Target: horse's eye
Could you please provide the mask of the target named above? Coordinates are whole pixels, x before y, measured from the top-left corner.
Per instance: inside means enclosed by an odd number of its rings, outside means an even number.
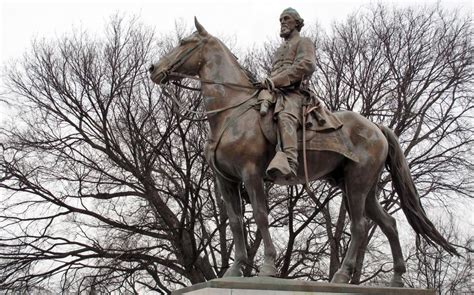
[[[180,47],[181,46],[185,44],[187,42],[183,39],[180,39],[179,42]]]

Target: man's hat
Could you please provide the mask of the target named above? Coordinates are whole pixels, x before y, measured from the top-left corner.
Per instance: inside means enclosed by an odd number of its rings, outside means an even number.
[[[282,11],[281,15],[286,14],[288,14],[292,16],[295,20],[299,22],[299,24],[297,28],[299,32],[304,25],[304,20],[294,8],[289,7]]]

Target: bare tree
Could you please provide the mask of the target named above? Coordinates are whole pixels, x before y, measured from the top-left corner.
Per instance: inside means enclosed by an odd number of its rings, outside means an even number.
[[[462,251],[462,257],[454,257],[430,245],[424,241],[421,241],[419,247],[410,247],[408,257],[408,265],[409,271],[405,279],[408,286],[413,288],[420,287],[435,289],[438,294],[456,294],[463,293],[468,294],[474,292],[473,275],[474,277],[473,266],[473,237],[462,237],[462,230],[453,224],[453,215],[449,219],[449,223],[445,223],[442,228],[443,234],[453,240],[459,241]]]
[[[318,68],[314,76],[313,83],[321,100],[332,110],[353,110],[359,112],[373,121],[388,126],[394,130],[400,138],[421,196],[426,202],[442,204],[449,214],[449,202],[470,202],[474,191],[472,176],[472,157],[473,129],[472,122],[473,100],[473,56],[471,20],[458,12],[447,12],[439,6],[419,9],[391,9],[378,5],[350,16],[344,21],[333,25],[331,32],[326,33],[317,28],[306,33],[315,40]],[[290,228],[300,219],[293,209],[301,205],[307,217],[299,224],[305,227],[297,231],[319,233],[321,238],[299,240],[314,245],[304,253],[313,253],[300,261],[294,252],[290,264],[312,265],[319,258],[318,266],[326,268],[324,275],[317,275],[319,270],[307,268],[300,273],[298,268],[287,269],[288,255],[281,259],[282,276],[330,279],[339,267],[346,250],[349,239],[347,213],[343,202],[331,202],[329,206],[324,207],[321,214],[305,224],[319,208],[301,190],[301,196],[292,197],[290,192],[286,192],[295,203],[287,206],[285,215],[280,216],[284,209],[277,207],[273,210],[285,224],[290,243],[281,245],[282,249],[293,249],[294,229]],[[384,273],[391,272],[391,266],[376,226],[371,222],[366,230],[366,239],[359,251],[358,267],[352,278],[352,283],[373,282],[382,279]],[[271,68],[271,57],[277,46],[275,42],[269,42],[259,51],[252,50],[246,60],[251,68],[262,76],[268,75]],[[400,210],[398,197],[389,185],[389,174],[383,174],[378,192],[385,209],[392,215]],[[338,192],[329,191],[323,184],[315,184],[313,188],[323,201],[325,197],[340,201]],[[277,202],[280,192],[271,192],[269,203]],[[326,245],[317,245],[321,241],[327,241]]]
[[[89,287],[133,292],[145,288],[167,293],[173,288],[214,278],[219,274],[209,242],[218,238],[219,218],[211,174],[202,154],[205,133],[203,125],[184,120],[172,110],[174,106],[154,88],[147,75],[148,63],[173,40],[161,38],[157,47],[152,31],[132,20],[128,25],[124,19],[115,17],[107,28],[105,40],[95,40],[82,31],[54,42],[38,41],[23,61],[8,73],[11,106],[18,111],[18,116],[11,126],[1,128],[0,184],[1,192],[0,284],[2,288],[12,289],[44,284],[67,290],[81,290]],[[177,94],[188,100],[190,107],[201,98],[193,93],[179,93],[177,88]]]
[[[473,54],[471,21],[456,12],[448,13],[439,7],[419,9],[388,9],[379,5],[366,12],[360,12],[349,17],[347,21],[334,25],[332,35],[326,35],[319,44],[319,70],[315,79],[322,100],[333,110],[348,109],[357,111],[373,121],[390,127],[398,134],[409,161],[411,170],[421,197],[446,204],[452,196],[457,196],[456,201],[472,197],[474,189],[472,179],[472,153],[473,133],[472,118]],[[399,210],[398,199],[393,190],[387,186],[389,175],[384,175],[379,190],[385,209],[392,214]],[[362,269],[363,255],[374,234],[375,227],[371,223],[367,229],[367,239],[360,251],[358,267],[352,279],[353,284],[361,282],[362,277],[369,278],[375,273],[384,271],[381,267],[363,275]],[[331,220],[337,220],[335,229],[341,228],[344,219],[336,216]],[[331,259],[337,261],[340,254],[332,250]],[[339,266],[335,262],[330,274]]]
[[[203,156],[207,126],[191,113],[175,105],[149,81],[146,70],[150,61],[157,58],[189,32],[179,23],[173,35],[158,36],[136,21],[127,22],[117,17],[112,19],[104,39],[94,38],[82,31],[55,41],[37,41],[29,54],[6,74],[10,92],[7,102],[17,115],[12,123],[0,128],[0,288],[6,290],[67,290],[71,291],[139,293],[145,289],[167,294],[173,289],[222,276],[231,261],[232,240],[228,232],[228,223],[221,199],[215,188],[214,177]],[[318,69],[313,82],[320,97],[331,110],[349,109],[358,111],[375,122],[390,126],[399,135],[421,196],[427,201],[448,206],[450,200],[468,200],[474,193],[472,178],[473,102],[472,26],[470,20],[446,13],[439,7],[427,10],[389,9],[379,6],[369,11],[358,13],[335,25],[330,33],[319,31],[310,32],[317,47]],[[328,281],[339,267],[349,242],[348,219],[340,191],[328,189],[326,183],[313,183],[312,187],[319,199],[311,199],[300,186],[282,187],[267,185],[274,240],[281,253],[277,260],[281,277]],[[352,279],[353,283],[376,283],[384,280],[384,273],[392,270],[376,226],[367,226],[367,239],[360,251],[357,270]],[[259,249],[261,238],[249,211],[251,207],[244,204],[248,239],[249,264],[244,274],[253,275],[259,271],[254,267],[262,257]],[[261,76],[268,72],[276,43],[269,43],[261,51],[253,50],[242,59],[249,69]],[[393,214],[399,211],[398,200],[385,173],[378,191],[386,210]],[[199,110],[201,98],[199,93],[175,87],[173,91],[187,109]]]

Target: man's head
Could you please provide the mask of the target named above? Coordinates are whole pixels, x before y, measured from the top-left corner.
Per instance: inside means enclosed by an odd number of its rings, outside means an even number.
[[[286,38],[296,29],[299,32],[304,25],[304,19],[301,18],[299,14],[295,9],[291,8],[287,8],[281,13],[280,18],[280,23],[281,27],[280,34],[281,37]]]

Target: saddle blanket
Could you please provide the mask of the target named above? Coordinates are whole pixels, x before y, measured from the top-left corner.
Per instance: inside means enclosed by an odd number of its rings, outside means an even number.
[[[306,130],[306,150],[331,151],[341,154],[355,162],[359,162],[358,156],[354,152],[353,154],[354,147],[347,134],[344,133],[345,129],[341,128],[336,130],[326,131],[320,131]],[[303,150],[302,134],[302,130],[298,130],[298,149]]]
[[[306,150],[331,151],[341,154],[351,160],[357,162],[359,162],[358,156],[354,153],[354,147],[349,136],[342,127],[342,124],[336,115],[338,113],[331,113],[325,109],[318,110],[320,115],[327,123],[320,127],[315,120],[309,119],[310,124],[306,124],[307,129],[305,130],[306,136]],[[265,136],[272,144],[276,145],[277,140],[276,133],[278,129],[276,122],[273,118],[273,113],[269,112],[266,116],[260,118],[260,126]],[[299,139],[298,146],[299,151],[303,149],[302,134],[302,129],[299,129],[296,137]],[[311,115],[307,117],[311,118]]]

